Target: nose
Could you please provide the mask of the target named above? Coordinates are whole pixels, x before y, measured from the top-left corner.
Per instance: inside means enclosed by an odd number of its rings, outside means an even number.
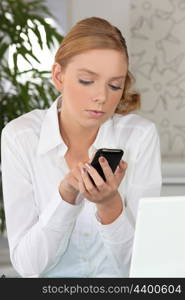
[[[106,102],[107,96],[107,90],[105,86],[100,86],[102,87],[97,88],[92,98],[93,101],[99,103],[104,104]]]

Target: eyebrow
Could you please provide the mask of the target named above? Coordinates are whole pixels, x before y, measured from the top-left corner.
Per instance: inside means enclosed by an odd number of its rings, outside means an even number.
[[[88,69],[83,68],[81,69],[76,70],[80,72],[85,72],[95,76],[98,76],[98,74]],[[113,79],[122,79],[126,77],[122,75],[123,76],[117,76],[110,78]]]

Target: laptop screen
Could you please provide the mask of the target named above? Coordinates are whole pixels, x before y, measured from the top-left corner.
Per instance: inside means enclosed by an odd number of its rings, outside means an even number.
[[[133,248],[130,271],[130,277],[185,277],[185,196],[169,196],[167,197],[144,198],[140,199],[136,224]]]

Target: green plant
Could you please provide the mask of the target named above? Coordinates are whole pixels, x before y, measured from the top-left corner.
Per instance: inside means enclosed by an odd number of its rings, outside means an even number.
[[[46,21],[45,16],[53,17],[52,16],[43,0],[37,0],[33,1],[27,0],[1,0],[0,3],[0,131],[2,131],[3,127],[11,120],[19,116],[36,108],[48,108],[53,100],[58,96],[58,92],[54,88],[50,78],[50,70],[45,70],[39,71],[37,68],[33,67],[33,62],[40,63],[40,59],[34,51],[31,38],[30,37],[30,31],[37,38],[38,48],[42,50],[45,40],[48,48],[51,49],[56,43],[60,43],[63,37],[57,32],[57,30]],[[2,187],[1,185],[0,206],[0,231],[3,232],[5,228],[5,223],[2,196]],[[13,65],[11,69],[8,60],[8,53],[11,45],[14,47],[13,60]],[[19,70],[19,61],[20,57],[29,64],[29,68],[23,71]],[[43,32],[39,29],[44,27],[45,35],[43,37]]]

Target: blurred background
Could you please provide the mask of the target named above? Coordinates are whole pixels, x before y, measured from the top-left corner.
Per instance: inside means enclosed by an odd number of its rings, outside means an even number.
[[[81,19],[93,16],[98,16],[106,19],[119,28],[126,39],[130,58],[130,68],[136,79],[136,87],[142,97],[142,107],[138,113],[155,122],[160,136],[161,146],[163,183],[161,195],[185,195],[185,66],[185,41],[184,37],[185,19],[185,0],[100,0],[45,0],[41,1],[19,0],[0,0],[0,131],[7,122],[22,114],[35,108],[48,108],[57,95],[50,80],[50,73],[54,54],[61,40],[74,24]],[[0,199],[0,226],[1,230],[0,239],[0,276],[14,277],[18,275],[10,263],[6,233],[6,226],[4,218],[3,202],[1,189]]]

